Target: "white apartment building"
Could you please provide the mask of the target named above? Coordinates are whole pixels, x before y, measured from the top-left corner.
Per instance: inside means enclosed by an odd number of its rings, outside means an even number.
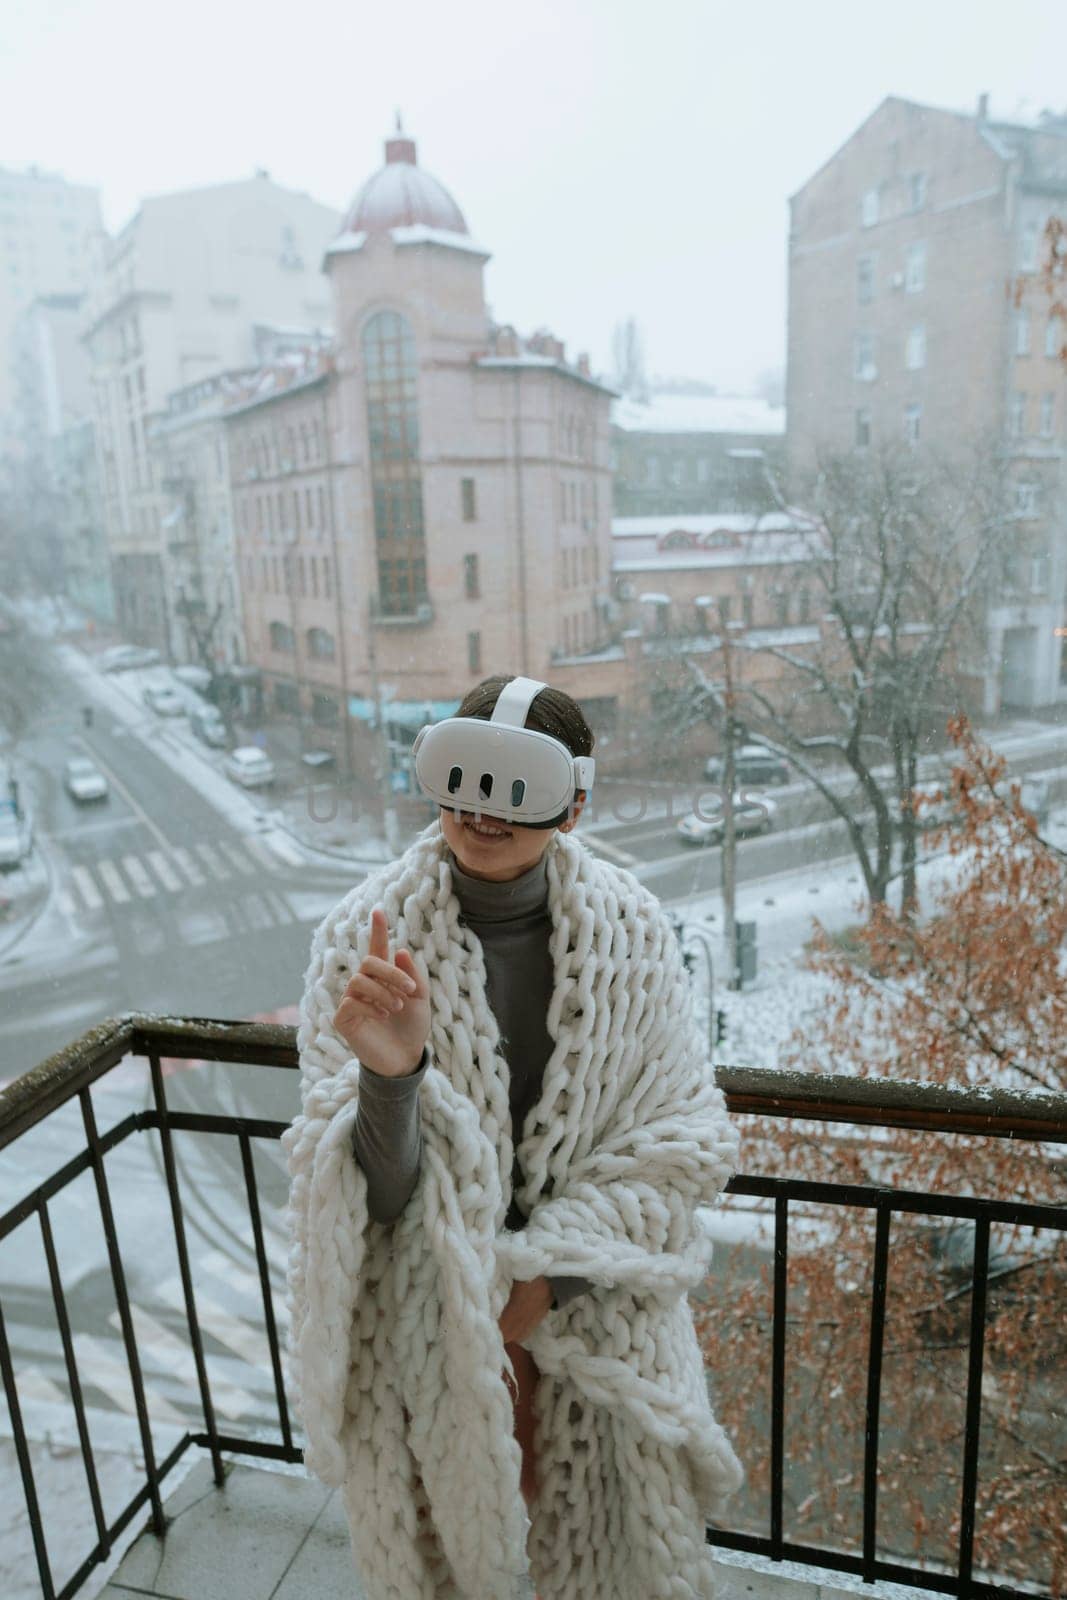
[[[324,251],[339,229],[340,215],[304,193],[283,188],[263,172],[250,179],[145,199],[135,216],[115,237],[103,239],[94,268],[84,335],[91,356],[101,489],[112,568],[118,626],[124,637],[171,651],[174,595],[168,595],[163,521],[175,508],[153,469],[149,433],[150,419],[167,414],[168,395],[219,373],[252,367],[275,354],[279,326],[297,339],[328,327],[331,303],[321,268]]]
[[[23,170],[0,167],[0,449],[12,447],[12,436],[16,434],[12,338],[21,315],[36,301],[49,296],[80,296],[88,285],[93,245],[102,230],[98,190],[68,182],[62,176],[33,167]]]

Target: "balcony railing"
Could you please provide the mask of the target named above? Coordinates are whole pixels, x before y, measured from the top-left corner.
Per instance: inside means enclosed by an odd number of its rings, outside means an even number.
[[[0,1216],[0,1243],[33,1218],[42,1233],[41,1289],[51,1295],[97,1537],[73,1573],[57,1589],[9,1340],[0,1298],[0,1365],[44,1600],[74,1597],[142,1507],[149,1506],[152,1530],[166,1534],[161,1485],[190,1445],[210,1453],[216,1485],[224,1483],[223,1451],[290,1463],[302,1461],[289,1418],[252,1141],[278,1139],[288,1123],[263,1117],[175,1109],[166,1096],[165,1065],[189,1060],[295,1070],[299,1064],[292,1027],[132,1014],[103,1024],[8,1086],[0,1096],[0,1150],[10,1147],[77,1103],[86,1144]],[[1067,1215],[1063,1207],[912,1192],[873,1185],[820,1183],[745,1175],[732,1179],[727,1192],[772,1202],[774,1225],[769,1527],[763,1535],[717,1527],[708,1531],[709,1542],[721,1547],[958,1596],[1005,1597],[1023,1592],[1006,1584],[976,1579],[973,1562],[991,1225],[1005,1224],[1064,1231]],[[954,1571],[884,1560],[876,1554],[882,1349],[892,1213],[965,1220],[974,1225],[959,1546]],[[866,1398],[861,1554],[802,1544],[784,1537],[783,1508],[788,1446],[785,1422],[787,1243],[790,1204],[808,1202],[867,1209],[876,1218]],[[236,1142],[247,1202],[277,1416],[275,1438],[253,1437],[220,1430],[207,1364],[174,1149],[175,1132],[205,1134]],[[188,1428],[162,1459],[157,1458],[106,1159],[126,1140],[157,1133],[203,1427]],[[912,1083],[721,1067],[717,1075],[732,1113],[1053,1143],[1067,1142],[1067,1097],[1009,1092],[982,1094]],[[144,1468],[144,1483],[116,1516],[106,1518],[49,1207],[83,1172],[91,1175],[103,1227]],[[129,1058],[144,1059],[151,1103],[98,1130],[92,1088]]]

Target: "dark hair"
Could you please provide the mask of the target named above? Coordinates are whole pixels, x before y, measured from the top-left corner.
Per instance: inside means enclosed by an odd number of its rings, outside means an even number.
[[[531,703],[525,721],[525,726],[561,740],[575,756],[592,755],[594,735],[579,704],[562,690],[547,686],[537,692]],[[502,690],[516,675],[498,674],[485,679],[468,692],[455,715],[490,718]]]
[[[578,702],[560,689],[547,686],[537,692],[530,705],[525,721],[525,727],[554,736],[567,746],[575,756],[592,755],[595,737]],[[467,693],[455,715],[490,719],[502,689],[514,678],[516,674],[498,674],[486,678]]]

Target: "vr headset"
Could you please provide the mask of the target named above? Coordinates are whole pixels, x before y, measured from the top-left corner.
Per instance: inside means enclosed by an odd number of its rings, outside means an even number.
[[[503,687],[490,718],[454,717],[420,728],[413,745],[415,775],[423,793],[443,807],[453,809],[457,822],[462,812],[495,818],[517,827],[548,829],[571,818],[575,790],[592,790],[596,762],[589,756],[577,757],[557,738],[524,726],[531,702],[546,684],[518,675]]]

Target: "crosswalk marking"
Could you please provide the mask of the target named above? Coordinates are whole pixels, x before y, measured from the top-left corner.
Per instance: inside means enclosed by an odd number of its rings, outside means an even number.
[[[122,857],[122,864],[128,877],[141,897],[147,898],[156,895],[156,888],[142,862],[135,855],[127,854]]]
[[[114,863],[106,860],[97,863],[97,869],[111,896],[118,903],[129,902],[131,896]]]
[[[59,889],[57,893],[57,899],[60,910],[65,916],[69,917],[76,913],[77,907],[77,903],[73,894],[64,889]]]
[[[87,1333],[75,1333],[73,1341],[79,1375],[83,1384],[90,1383],[109,1397],[118,1408],[130,1414],[135,1414],[136,1408],[127,1362],[116,1359],[108,1353],[106,1346]],[[150,1417],[183,1425],[185,1418],[146,1383],[145,1393]]]
[[[198,1291],[195,1297],[200,1328],[210,1333],[216,1341],[232,1351],[254,1368],[265,1370],[270,1368],[269,1348],[264,1334],[232,1315],[210,1297]],[[161,1299],[184,1312],[185,1306],[184,1295],[180,1279],[174,1276],[158,1286],[157,1293]]]
[[[184,847],[172,846],[170,853],[191,884],[196,887],[202,886],[205,880],[203,872],[194,860],[190,851]]]
[[[147,853],[147,859],[165,888],[172,891],[180,890],[183,886],[179,876],[162,851],[156,850]]]
[[[229,871],[207,843],[198,842],[195,848],[207,868],[211,878],[218,880],[228,879],[231,875]]]
[[[103,898],[94,879],[86,867],[82,866],[75,866],[72,870],[72,877],[85,902],[88,909],[93,910],[101,908],[103,904]]]
[[[192,1350],[187,1338],[179,1338],[139,1305],[131,1303],[131,1312],[139,1352],[144,1366],[151,1365],[174,1376],[195,1394],[199,1394],[199,1383]],[[215,1409],[231,1420],[253,1412],[255,1402],[250,1394],[237,1386],[211,1378],[210,1389]],[[121,1333],[121,1317],[116,1309],[109,1315],[108,1322]]]
[[[225,839],[216,840],[216,847],[222,850],[225,855],[237,868],[242,874],[253,874],[256,870],[255,865],[243,851],[237,846]]]
[[[248,835],[243,840],[244,849],[257,861],[263,866],[272,871],[276,870],[279,863],[279,858],[263,840],[254,835]]]

